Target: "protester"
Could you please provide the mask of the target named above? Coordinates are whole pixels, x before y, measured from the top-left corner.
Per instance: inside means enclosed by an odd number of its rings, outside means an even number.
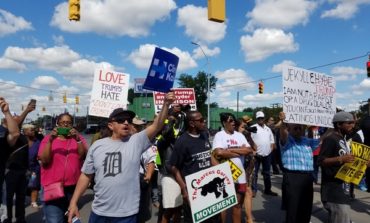
[[[6,161],[8,157],[11,152],[11,148],[16,142],[20,135],[20,133],[17,122],[13,118],[10,112],[8,104],[4,98],[0,96],[0,107],[4,117],[0,126],[0,204],[1,204],[0,208],[3,212],[0,216],[2,220],[6,218],[6,209],[3,203],[4,198],[3,197],[3,186],[5,178]],[[4,122],[7,122],[6,126],[4,126]]]
[[[236,179],[235,184],[236,191],[238,204],[232,207],[232,219],[234,223],[238,223],[241,222],[241,218],[242,208],[244,200],[244,196],[246,191],[246,175],[245,170],[243,164],[244,160],[244,156],[254,152],[253,151],[250,146],[245,137],[240,133],[235,130],[235,122],[236,120],[233,114],[229,113],[220,113],[220,120],[224,129],[214,135],[213,146],[213,154],[216,159],[220,161],[229,159],[241,170],[241,175]],[[222,222],[226,223],[226,211],[221,212]]]
[[[242,119],[238,119],[235,124],[235,128],[239,132],[243,134],[246,138],[248,142],[253,150],[253,153],[246,155],[245,158],[244,169],[245,167],[247,185],[246,190],[244,202],[246,217],[246,223],[253,223],[254,219],[252,213],[252,199],[253,195],[251,187],[253,174],[254,166],[254,155],[257,147],[256,146],[252,138],[251,137],[251,132],[248,131],[248,127],[247,123],[251,121],[252,120],[248,117],[244,116],[243,117]]]
[[[257,124],[253,125],[253,127],[257,127],[257,132],[251,135],[253,140],[257,146],[257,153],[255,157],[255,163],[254,176],[252,185],[253,197],[256,197],[257,187],[258,174],[261,163],[262,165],[262,172],[264,183],[264,194],[273,196],[277,196],[277,194],[271,190],[271,175],[270,171],[271,165],[271,153],[273,150],[275,145],[274,136],[270,128],[266,126],[264,121],[266,117],[262,111],[258,111],[256,114]]]
[[[211,145],[205,131],[206,129],[205,120],[200,112],[196,111],[191,111],[186,114],[186,132],[179,137],[175,144],[170,160],[171,169],[174,176],[181,189],[181,193],[183,198],[184,222],[192,222],[190,203],[185,181],[186,176],[207,168],[211,167]],[[202,222],[217,222],[217,216],[213,217]]]
[[[30,124],[26,124],[22,126],[23,133],[26,137],[28,142],[29,151],[28,156],[29,171],[30,171],[29,175],[28,189],[30,190],[31,198],[31,207],[35,208],[39,207],[37,203],[38,197],[38,193],[41,188],[40,187],[40,165],[38,159],[38,154],[40,143],[40,142],[36,137],[35,130],[35,126]]]
[[[342,111],[335,114],[332,121],[334,126],[334,130],[333,133],[324,138],[322,144],[319,156],[319,163],[322,169],[321,200],[323,203],[324,207],[328,212],[330,223],[349,223],[351,222],[349,214],[350,190],[350,185],[342,180],[334,177],[342,165],[346,163],[350,163],[354,161],[354,156],[350,154],[350,149],[346,141],[346,139],[353,129],[355,123],[352,114]]]
[[[312,151],[316,149],[319,144],[319,140],[305,137],[305,126],[303,125],[291,123],[284,123],[285,115],[282,111],[279,115],[280,120],[279,124],[281,152],[282,161],[284,168],[282,187],[283,189],[283,200],[286,211],[285,223],[309,223],[311,217],[313,198],[313,179],[312,175],[313,171],[313,158]]]
[[[46,222],[51,223],[61,223],[65,222],[65,213],[68,208],[69,202],[76,187],[77,182],[81,172],[80,170],[88,148],[85,138],[73,127],[72,116],[67,113],[61,113],[57,119],[57,126],[53,129],[49,135],[45,136],[41,143],[38,155],[41,162],[41,184],[44,189],[44,198],[46,197],[48,188],[57,183],[62,183],[63,185],[64,196],[56,199],[47,200],[45,201],[44,210]]]
[[[364,136],[364,144],[368,146],[370,146],[370,116],[366,116],[361,122],[360,126],[363,134]],[[369,192],[370,194],[370,167],[367,167],[365,176],[365,180],[367,188],[367,192]]]
[[[148,147],[150,140],[154,138],[163,125],[167,115],[169,105],[176,99],[173,91],[166,94],[163,107],[157,118],[152,125],[148,126],[144,131],[131,135],[130,134],[132,120],[135,116],[134,112],[118,108],[112,111],[109,117],[108,127],[113,131],[112,136],[96,141],[89,150],[75,191],[71,200],[69,207],[68,222],[72,222],[72,217],[75,216],[79,217],[77,203],[80,197],[85,192],[94,174],[96,184],[94,187],[94,197],[89,222],[136,222],[139,207],[140,193],[139,176],[140,156]]]

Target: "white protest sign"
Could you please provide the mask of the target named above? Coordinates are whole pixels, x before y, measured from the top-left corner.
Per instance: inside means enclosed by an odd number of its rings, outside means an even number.
[[[176,100],[175,100],[174,104],[180,104],[185,105],[189,104],[191,108],[192,111],[195,111],[197,109],[196,104],[196,98],[194,88],[174,88],[172,89],[175,95]],[[165,94],[166,93],[158,92],[154,91],[153,94],[154,103],[155,111],[156,114],[159,113],[162,108],[164,102]]]
[[[127,101],[129,82],[129,75],[122,73],[106,69],[96,69],[94,74],[94,78],[90,104],[89,109],[89,115],[97,116],[102,117],[109,117],[109,114],[116,108],[120,108],[127,109]]]
[[[233,179],[231,173],[229,164],[225,161],[224,163],[205,169],[185,177],[188,194],[191,207],[192,217],[194,223],[201,222],[237,204],[237,199]]]
[[[286,115],[286,122],[309,125],[327,127],[332,127],[332,119],[336,111],[335,81],[333,77],[317,72],[294,67],[286,66],[283,70],[283,110]]]

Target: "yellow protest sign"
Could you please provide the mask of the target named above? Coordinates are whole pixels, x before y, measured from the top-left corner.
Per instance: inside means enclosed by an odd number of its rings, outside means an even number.
[[[228,161],[232,175],[234,182],[235,182],[242,173],[242,170],[233,162],[229,159]]]
[[[346,163],[340,168],[335,177],[344,181],[348,183],[352,183],[358,185],[360,182],[365,172],[367,163],[370,158],[370,147],[356,142],[352,142],[351,145],[351,153],[355,158],[354,162],[350,163]]]

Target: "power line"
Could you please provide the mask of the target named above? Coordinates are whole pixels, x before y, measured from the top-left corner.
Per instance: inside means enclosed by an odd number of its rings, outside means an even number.
[[[356,60],[361,58],[366,57],[370,55],[370,51],[369,51],[364,55],[362,55],[354,57],[347,59],[342,60],[329,63],[317,66],[311,67],[306,69],[311,70],[319,68],[333,65],[349,61]],[[241,83],[232,85],[227,85],[221,86],[218,88],[226,88],[231,87],[244,85],[252,83],[256,83],[260,81],[264,81],[277,78],[283,76],[280,74],[272,77],[264,78],[258,80]]]

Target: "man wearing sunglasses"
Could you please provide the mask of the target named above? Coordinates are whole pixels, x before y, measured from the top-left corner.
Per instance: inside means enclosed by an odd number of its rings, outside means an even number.
[[[319,144],[319,140],[305,137],[305,126],[303,125],[291,123],[284,123],[285,117],[285,113],[280,111],[279,116],[280,121],[277,124],[280,129],[280,142],[281,156],[284,169],[282,187],[282,205],[286,212],[286,223],[293,223],[297,222],[304,223],[309,223],[311,215],[313,199],[313,150],[317,149]]]
[[[206,125],[205,120],[200,112],[196,111],[191,111],[186,113],[186,132],[179,137],[174,146],[174,149],[171,155],[170,162],[172,172],[181,189],[181,193],[183,198],[184,222],[192,222],[192,219],[190,206],[188,193],[186,187],[185,178],[186,176],[207,168],[211,167],[211,146],[206,133]],[[217,219],[217,217],[209,219],[203,222],[213,222],[213,219]]]
[[[71,222],[73,216],[79,217],[77,204],[78,200],[87,188],[93,176],[95,181],[94,192],[95,192],[89,222],[94,223],[112,222],[121,223],[133,223],[137,222],[137,214],[139,210],[140,191],[139,176],[140,159],[141,155],[149,146],[151,141],[162,127],[167,116],[169,105],[174,102],[175,96],[173,92],[170,92],[165,95],[164,103],[161,111],[152,124],[142,131],[131,135],[133,119],[136,113],[120,108],[115,109],[109,116],[108,126],[113,136],[98,140],[90,147],[83,166],[82,171],[69,207],[68,222]]]

